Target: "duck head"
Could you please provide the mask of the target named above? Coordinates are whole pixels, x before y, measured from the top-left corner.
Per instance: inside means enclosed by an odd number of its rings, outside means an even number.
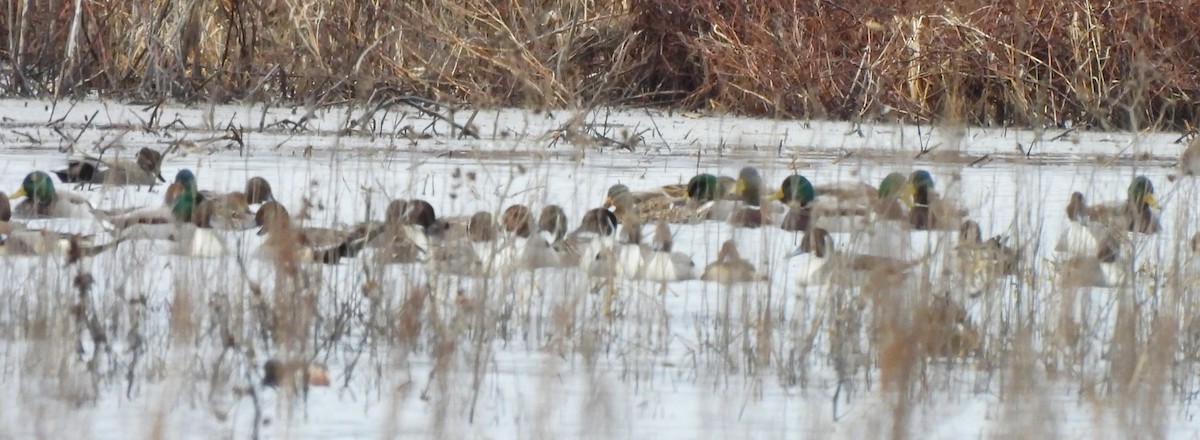
[[[1085,222],[1088,217],[1088,209],[1084,195],[1080,192],[1077,191],[1072,193],[1071,197],[1066,209],[1067,216],[1070,221],[1079,222]]]
[[[784,179],[779,189],[767,198],[771,200],[777,200],[789,204],[796,204],[802,207],[806,206],[814,200],[816,195],[814,187],[808,179],[798,174],[794,174]]]
[[[197,192],[197,184],[195,174],[187,169],[183,169],[178,171],[175,178],[174,183],[178,183],[183,187],[183,191],[188,192]]]
[[[510,206],[503,211],[501,218],[501,224],[504,231],[509,234],[519,237],[528,238],[533,230],[531,226],[533,219],[531,211],[527,206],[516,204]]]
[[[12,198],[17,199],[24,197],[28,197],[38,206],[47,206],[55,200],[56,194],[51,177],[47,174],[41,171],[37,171],[27,175],[24,179],[19,189],[13,193]]]
[[[980,226],[973,220],[966,220],[961,225],[959,229],[959,243],[962,244],[977,245],[982,243],[982,235]]]
[[[431,204],[421,199],[408,200],[405,214],[405,218],[407,223],[414,226],[418,226],[424,229],[428,229],[437,222],[436,212]]]
[[[581,220],[581,223],[577,231],[596,234],[602,236],[610,236],[616,231],[616,227],[618,223],[615,214],[608,210],[603,208],[596,208],[587,211]]]
[[[902,196],[910,206],[915,205],[929,205],[929,191],[935,189],[935,184],[931,174],[925,170],[918,170],[911,173],[905,186]]]
[[[156,150],[147,147],[143,147],[136,155],[136,163],[140,169],[152,174],[161,182],[165,183],[166,181],[161,173],[161,165],[163,158],[161,153]]]
[[[700,203],[715,200],[724,196],[727,191],[720,178],[711,174],[699,174],[690,179],[686,187],[685,194],[688,199]]]
[[[555,242],[564,238],[568,227],[567,220],[564,212],[561,207],[552,204],[544,207],[539,214],[538,223],[538,227],[539,231],[548,233],[552,237]]]
[[[275,201],[271,187],[268,181],[264,178],[256,176],[249,179],[246,184],[244,193],[249,204],[259,204],[271,201]]]
[[[255,217],[255,226],[261,227],[257,235],[263,235],[286,228],[290,225],[290,217],[287,209],[277,202],[266,202],[258,210]]]
[[[1128,202],[1140,210],[1146,207],[1158,208],[1159,206],[1156,199],[1153,184],[1146,176],[1136,176],[1127,189]]]
[[[735,185],[734,192],[740,195],[743,202],[750,206],[758,206],[761,202],[762,179],[755,167],[744,167],[739,172]]]
[[[625,184],[614,184],[606,191],[606,198],[603,207],[607,208],[615,206],[616,200],[622,196],[630,194],[630,190]]]
[[[878,196],[880,200],[889,200],[901,197],[905,191],[907,180],[904,175],[898,172],[894,172],[887,175],[881,182],[878,188]],[[911,200],[905,199],[906,201],[911,202]]]
[[[467,234],[469,241],[477,243],[490,242],[495,240],[496,236],[496,227],[491,213],[484,211],[479,211],[473,215],[468,221],[467,226]]]
[[[740,256],[738,250],[737,250],[735,241],[731,239],[724,242],[719,250],[717,257],[717,263],[732,263],[740,260]]]

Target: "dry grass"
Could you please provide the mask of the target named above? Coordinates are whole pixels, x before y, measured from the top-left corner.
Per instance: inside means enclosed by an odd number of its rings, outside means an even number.
[[[1012,1],[999,3],[975,1],[794,2],[761,0],[747,4],[717,0],[689,1],[493,1],[440,2],[237,0],[180,2],[128,0],[100,3],[35,0],[9,3],[0,12],[0,27],[9,38],[0,47],[0,89],[10,94],[66,96],[93,93],[144,101],[176,100],[300,102],[326,104],[407,95],[472,105],[548,108],[606,105],[664,105],[779,117],[962,122],[1009,125],[1082,124],[1102,128],[1187,127],[1195,122],[1200,82],[1197,2]]]

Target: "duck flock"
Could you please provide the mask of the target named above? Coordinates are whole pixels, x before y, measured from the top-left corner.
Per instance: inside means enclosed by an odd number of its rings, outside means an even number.
[[[558,205],[534,206],[513,204],[495,214],[486,210],[462,216],[439,216],[433,205],[422,199],[392,200],[382,221],[368,220],[347,227],[301,227],[286,206],[275,199],[268,181],[260,177],[249,178],[243,191],[223,194],[200,190],[195,173],[182,168],[167,188],[162,205],[101,210],[92,207],[86,198],[62,189],[62,184],[151,185],[161,180],[162,154],[144,147],[133,161],[72,160],[62,171],[29,173],[15,193],[0,196],[0,256],[66,255],[73,259],[100,254],[130,240],[159,240],[169,243],[173,253],[193,257],[218,257],[228,253],[224,236],[236,230],[264,237],[252,255],[266,260],[336,264],[348,258],[368,258],[383,264],[424,264],[437,271],[464,276],[553,268],[575,268],[589,275],[666,283],[694,279],[724,284],[763,282],[769,277],[739,255],[736,239],[723,242],[713,260],[696,264],[691,254],[678,251],[672,239],[682,225],[724,221],[735,228],[778,228],[798,234],[799,247],[788,256],[796,282],[806,285],[861,282],[863,276],[878,274],[902,276],[917,265],[949,254],[943,265],[976,278],[993,280],[1013,275],[1027,254],[1001,235],[987,240],[968,210],[939,196],[933,175],[924,170],[889,174],[877,186],[862,182],[837,182],[817,186],[798,173],[785,177],[778,185],[764,183],[755,167],[742,168],[736,178],[702,173],[681,184],[636,190],[619,183],[610,187],[599,205],[583,213],[575,224]],[[1153,182],[1142,175],[1133,179],[1123,200],[1090,206],[1082,193],[1075,192],[1065,208],[1067,227],[1055,246],[1059,271],[1080,286],[1115,286],[1125,281],[1120,256],[1132,235],[1155,234],[1160,230]],[[61,217],[93,218],[108,232],[91,237],[29,228],[15,220]],[[921,231],[957,231],[955,245],[944,253],[914,245],[912,237]]]

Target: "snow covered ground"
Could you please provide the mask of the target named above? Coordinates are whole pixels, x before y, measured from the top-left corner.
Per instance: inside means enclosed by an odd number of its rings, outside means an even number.
[[[1170,269],[1191,257],[1182,243],[1196,231],[1196,182],[1170,168],[1183,146],[1172,133],[1107,133],[1052,129],[1042,131],[746,119],[640,110],[592,112],[571,125],[572,112],[482,111],[472,119],[481,139],[452,135],[450,126],[403,106],[365,120],[357,109],[165,106],[152,122],[152,109],[104,102],[58,103],[0,100],[0,190],[14,191],[27,172],[62,167],[69,153],[127,157],[145,146],[168,151],[162,171],[169,180],[179,168],[195,170],[201,189],[233,192],[253,175],[268,178],[278,199],[296,213],[306,199],[312,205],[310,226],[350,225],[380,213],[391,198],[424,198],[444,217],[499,210],[513,203],[562,205],[574,225],[585,210],[601,205],[608,185],[619,182],[636,189],[683,182],[700,171],[733,176],[744,166],[757,166],[770,186],[797,171],[816,183],[854,179],[876,184],[891,171],[931,170],[944,193],[957,194],[987,235],[1004,234],[1026,247],[1028,272],[983,297],[951,284],[937,289],[962,301],[985,335],[988,355],[924,360],[905,391],[885,386],[888,373],[880,345],[863,341],[848,375],[839,380],[833,302],[850,290],[796,286],[787,257],[800,237],[777,229],[735,230],[722,222],[676,227],[676,248],[704,267],[725,239],[736,238],[742,255],[771,275],[771,281],[729,288],[694,280],[666,286],[628,281],[601,283],[570,271],[503,274],[487,280],[458,279],[407,266],[376,267],[354,259],[335,267],[305,267],[306,287],[281,282],[268,265],[247,257],[200,260],[168,255],[161,244],[133,243],[71,267],[58,259],[4,258],[0,268],[0,438],[566,438],[943,438],[1029,436],[1064,438],[1197,437],[1195,355],[1187,351],[1194,290]],[[1162,205],[1163,234],[1134,243],[1145,277],[1132,288],[1064,293],[1052,283],[1053,244],[1065,224],[1064,210],[1072,190],[1098,201],[1120,201],[1135,174],[1152,178]],[[259,386],[264,359],[299,354],[328,365],[334,386],[311,388],[306,395]],[[1162,328],[1180,334],[1165,356],[1115,343],[1118,296],[1131,295],[1139,306],[1135,341],[1153,340]],[[152,205],[161,202],[162,188],[80,188],[98,209]],[[589,127],[617,141],[641,136],[633,151],[557,137],[565,127]],[[1115,353],[1133,353],[1135,393],[1113,391]],[[104,235],[92,220],[41,220],[31,224]],[[1081,342],[1061,343],[1063,315],[1082,313]],[[237,256],[246,257],[261,239],[250,232],[226,235]],[[417,335],[402,330],[413,297],[424,298]],[[73,280],[81,269],[95,276],[88,303],[82,304]],[[89,308],[108,343],[97,345],[77,312]],[[295,338],[282,337],[295,310],[310,310]],[[297,308],[273,316],[262,307],[286,303]],[[431,138],[400,135],[405,125]],[[472,114],[460,110],[453,119],[465,125]],[[1067,297],[1086,306],[1061,306]]]

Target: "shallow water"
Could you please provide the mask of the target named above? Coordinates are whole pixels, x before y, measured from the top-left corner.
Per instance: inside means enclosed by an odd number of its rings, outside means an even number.
[[[260,422],[261,434],[274,438],[447,437],[527,438],[590,437],[766,438],[891,436],[899,430],[921,438],[956,438],[1020,432],[1092,439],[1106,432],[1139,432],[1103,416],[1115,406],[1080,398],[1085,381],[1104,378],[1117,291],[1087,292],[1085,313],[1094,313],[1096,352],[1084,354],[1071,375],[1036,372],[1026,379],[1045,392],[1012,397],[999,359],[934,360],[925,374],[928,381],[901,428],[895,428],[891,392],[880,390],[878,365],[861,358],[852,382],[839,385],[832,363],[827,305],[842,291],[793,284],[785,255],[794,249],[799,237],[771,228],[741,231],[713,222],[674,228],[676,248],[704,267],[724,240],[735,237],[743,256],[771,275],[771,282],[728,289],[696,280],[660,286],[633,282],[600,285],[568,270],[511,275],[488,281],[430,275],[414,267],[371,267],[357,260],[313,270],[321,319],[335,320],[345,309],[359,323],[369,315],[360,296],[376,280],[381,302],[399,307],[414,286],[431,285],[431,307],[450,315],[465,301],[478,301],[508,320],[482,335],[465,332],[447,366],[437,366],[433,340],[421,339],[409,350],[358,327],[317,353],[334,375],[332,388],[313,388],[299,405],[272,389],[257,388],[268,423]],[[183,167],[195,171],[202,190],[237,191],[249,176],[263,176],[273,184],[276,198],[295,212],[307,199],[314,226],[345,225],[376,218],[391,198],[424,198],[444,217],[500,210],[512,203],[561,205],[572,220],[602,203],[607,186],[619,182],[636,189],[683,182],[699,171],[734,176],[742,166],[757,166],[768,184],[798,171],[816,183],[844,180],[880,181],[889,172],[928,168],[945,194],[957,196],[988,235],[1006,234],[1027,249],[1028,279],[1008,282],[1002,296],[965,300],[970,315],[988,332],[1001,332],[1007,312],[1026,312],[1039,326],[1057,317],[1049,311],[1066,298],[1049,280],[1051,250],[1065,222],[1064,210],[1071,191],[1083,191],[1094,202],[1121,200],[1133,175],[1150,176],[1160,197],[1164,234],[1136,242],[1136,254],[1159,270],[1178,260],[1180,239],[1195,232],[1195,181],[1171,178],[1177,135],[1077,132],[1016,130],[862,125],[860,135],[847,123],[759,120],[640,111],[594,113],[589,120],[612,138],[641,132],[644,140],[635,151],[551,141],[550,134],[572,115],[505,110],[476,116],[483,140],[457,140],[441,122],[434,138],[411,141],[393,133],[406,124],[421,130],[432,121],[413,112],[376,119],[377,133],[338,134],[350,110],[319,111],[307,131],[286,131],[274,122],[300,118],[289,109],[231,108],[167,108],[162,119],[183,121],[172,129],[140,130],[148,113],[137,107],[91,102],[51,109],[41,102],[5,101],[5,123],[0,125],[0,189],[15,190],[27,171],[55,169],[66,161],[62,149],[95,155],[98,146],[116,145],[105,154],[129,157],[143,145],[162,150],[178,144],[162,166],[167,178]],[[135,243],[81,265],[96,276],[94,297],[114,350],[97,356],[83,332],[34,337],[26,315],[69,321],[76,269],[54,259],[7,258],[0,273],[9,283],[0,290],[2,343],[0,433],[15,436],[148,437],[160,432],[171,438],[248,437],[254,430],[254,404],[243,390],[257,379],[257,362],[222,351],[215,315],[230,310],[254,310],[248,279],[275,296],[272,268],[248,258],[244,273],[237,259],[200,260],[164,255],[160,244]],[[1188,438],[1197,427],[1188,395],[1198,384],[1181,379],[1157,417],[1156,434]],[[159,204],[162,188],[79,188],[98,209]],[[756,322],[775,317],[766,367],[752,362]],[[246,256],[261,239],[251,233],[230,233],[225,238],[237,255]],[[32,221],[62,230],[102,232],[91,220]],[[228,148],[221,129],[231,122],[244,128],[245,149]],[[46,349],[41,341],[79,341],[79,355]],[[251,339],[258,360],[287,350]],[[784,362],[810,336],[815,347],[809,358]],[[1158,294],[1139,285],[1135,294],[1153,309]],[[256,335],[250,311],[233,334]],[[197,331],[174,330],[178,316],[191,316]],[[560,334],[562,314],[575,316],[574,334]],[[957,286],[944,286],[954,296],[968,298]],[[97,358],[102,365],[89,370],[84,361]],[[121,306],[142,297],[144,306]]]

